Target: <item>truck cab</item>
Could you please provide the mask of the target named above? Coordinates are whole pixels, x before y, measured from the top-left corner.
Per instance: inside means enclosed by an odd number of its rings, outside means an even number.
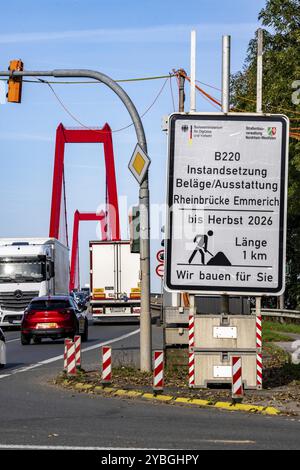
[[[0,239],[0,327],[20,326],[22,320],[24,311],[32,299],[39,296],[55,294],[56,292],[66,294],[68,291],[68,249],[54,239],[34,239]]]

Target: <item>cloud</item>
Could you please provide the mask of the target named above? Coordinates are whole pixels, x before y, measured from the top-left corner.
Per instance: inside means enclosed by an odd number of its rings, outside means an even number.
[[[223,34],[230,34],[235,38],[241,39],[243,38],[248,39],[258,26],[258,23],[234,23],[232,24],[220,23],[190,25],[186,24],[178,25],[165,25],[142,28],[102,29],[80,30],[72,30],[64,31],[16,33],[0,34],[0,44],[6,44],[30,42],[30,43],[43,41],[47,42],[54,41],[79,41],[109,43],[130,43],[138,41],[140,43],[182,43],[189,42],[189,33],[192,29],[196,29],[198,33],[198,37],[200,41],[209,41],[217,39]]]

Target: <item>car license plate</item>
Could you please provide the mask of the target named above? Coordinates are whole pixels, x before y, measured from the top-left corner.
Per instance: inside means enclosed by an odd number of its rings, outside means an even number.
[[[37,329],[52,329],[57,327],[57,323],[41,323],[37,324]]]

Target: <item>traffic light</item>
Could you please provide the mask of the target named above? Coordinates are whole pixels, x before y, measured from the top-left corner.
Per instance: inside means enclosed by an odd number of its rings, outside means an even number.
[[[8,102],[19,103],[21,102],[22,86],[22,77],[14,77],[12,74],[8,81],[8,87],[7,100]],[[8,70],[12,72],[17,71],[23,71],[23,62],[20,60],[11,60],[10,63]]]
[[[140,213],[139,206],[133,206],[129,215],[130,237],[130,244],[131,252],[134,253],[140,253]]]

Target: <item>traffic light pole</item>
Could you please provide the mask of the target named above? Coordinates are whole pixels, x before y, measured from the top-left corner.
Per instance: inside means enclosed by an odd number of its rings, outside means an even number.
[[[142,371],[151,371],[152,367],[151,362],[151,353],[152,349],[151,338],[151,322],[150,299],[150,239],[149,216],[149,200],[148,177],[148,171],[140,187],[139,195],[140,209],[141,241],[141,300],[140,341],[140,367]],[[138,143],[146,154],[147,152],[147,144],[143,124],[135,106],[125,91],[112,79],[106,75],[97,71],[82,69],[56,69],[58,70],[46,71],[0,71],[0,76],[5,77],[40,77],[73,78],[91,78],[108,86],[122,101],[130,115],[135,129]]]

